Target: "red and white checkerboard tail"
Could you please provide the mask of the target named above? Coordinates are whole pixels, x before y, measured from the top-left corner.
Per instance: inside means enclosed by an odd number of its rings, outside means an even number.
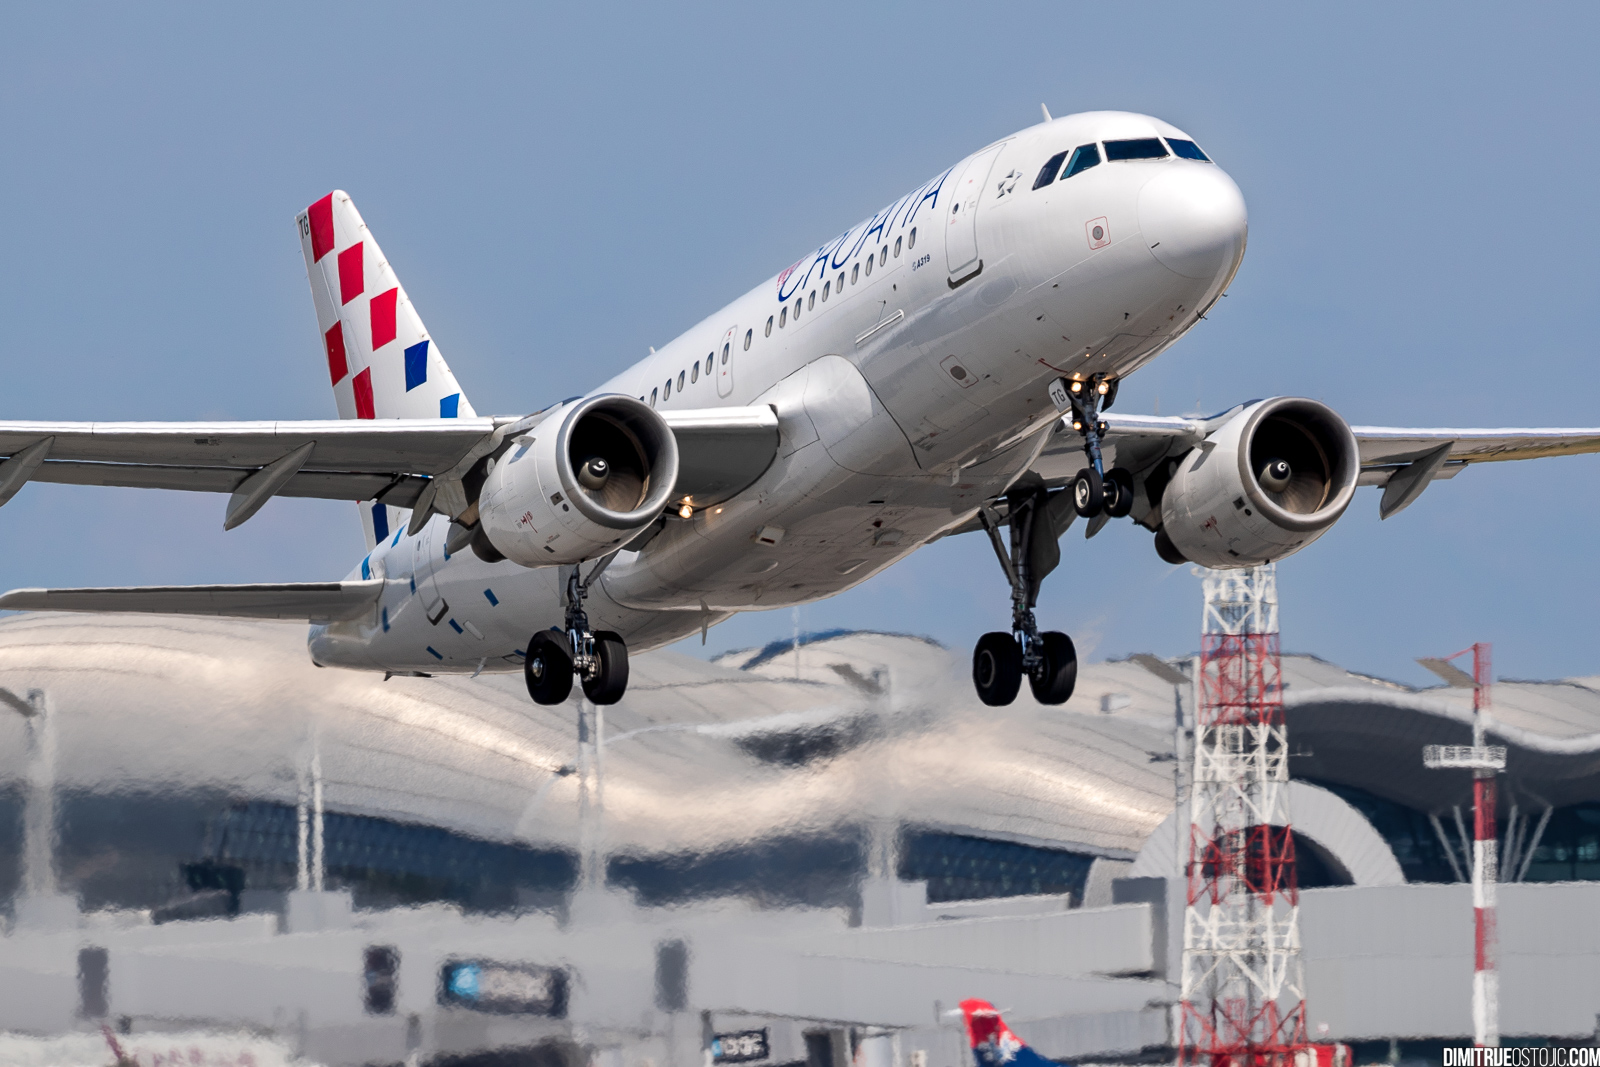
[[[340,417],[346,419],[428,419],[470,417],[476,414],[348,194],[337,190],[310,205],[297,220],[320,333]],[[398,527],[400,510],[364,501],[361,507],[369,548]]]

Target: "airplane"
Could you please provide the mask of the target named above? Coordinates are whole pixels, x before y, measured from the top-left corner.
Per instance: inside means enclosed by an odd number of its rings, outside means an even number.
[[[984,704],[1009,705],[1026,679],[1037,701],[1060,705],[1074,690],[1078,656],[1069,635],[1037,626],[1039,585],[1060,563],[1059,537],[1079,517],[1091,536],[1116,518],[1147,528],[1162,561],[1234,569],[1282,559],[1307,547],[1341,518],[1359,485],[1380,486],[1384,519],[1472,463],[1600,451],[1600,429],[1417,429],[1351,426],[1327,404],[1289,395],[1240,403],[1210,418],[1112,414],[1120,383],[1202,322],[1235,277],[1246,248],[1247,209],[1239,187],[1190,134],[1154,117],[1118,111],[1052,117],[983,147],[838,235],[592,391],[526,415],[479,416],[348,194],[333,191],[297,215],[297,224],[339,420],[288,422],[114,423],[0,422],[0,504],[30,480],[229,493],[223,527],[237,528],[276,495],[358,501],[368,551],[342,582],[10,591],[0,609],[184,613],[307,620],[314,664],[403,675],[521,670],[536,703],[563,703],[576,683],[595,705],[616,702],[627,690],[628,656],[700,633],[736,613],[813,602],[856,586],[934,539],[972,531],[989,538],[1011,597],[1012,627],[977,638],[972,681]]]
[[[1057,1062],[1041,1055],[1015,1035],[1005,1023],[999,1011],[989,1002],[979,999],[966,999],[959,1003],[976,1067],[1056,1067]]]

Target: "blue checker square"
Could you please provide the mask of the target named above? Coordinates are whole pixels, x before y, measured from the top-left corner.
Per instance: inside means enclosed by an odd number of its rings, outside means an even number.
[[[404,359],[406,383],[406,391],[410,391],[426,382],[429,344],[429,340],[424,340],[404,350]]]

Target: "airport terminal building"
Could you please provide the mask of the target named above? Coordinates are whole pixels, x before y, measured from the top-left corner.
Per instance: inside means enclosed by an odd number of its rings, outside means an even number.
[[[954,1005],[973,995],[1003,1006],[1014,1029],[1050,1058],[1120,1062],[1169,1060],[1184,897],[1175,806],[1175,690],[1132,661],[1086,665],[1069,705],[985,707],[971,694],[964,657],[917,637],[849,632],[703,661],[665,651],[637,657],[627,697],[614,707],[532,705],[518,675],[392,679],[313,667],[300,625],[230,620],[37,614],[0,619],[0,783],[0,1030],[30,1034],[240,1031],[322,1064],[415,1063],[697,1067],[705,1062],[820,1067],[962,1067],[968,1060]],[[1404,687],[1302,655],[1283,658],[1308,1015],[1314,1038],[1354,1043],[1361,1062],[1413,1055],[1471,1033],[1470,772],[1423,770],[1421,746],[1468,742],[1469,693]],[[1510,753],[1500,784],[1501,1026],[1510,1039],[1594,1040],[1600,1000],[1600,677],[1495,685],[1493,739]]]

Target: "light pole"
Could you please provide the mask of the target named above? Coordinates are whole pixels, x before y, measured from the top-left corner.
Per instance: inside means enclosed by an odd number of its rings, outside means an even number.
[[[1185,876],[1186,858],[1183,847],[1185,824],[1182,817],[1183,789],[1182,777],[1185,751],[1186,725],[1184,706],[1184,690],[1193,690],[1194,678],[1185,674],[1175,666],[1149,653],[1132,654],[1131,659],[1163,681],[1173,686],[1175,719],[1173,749],[1175,813],[1175,850],[1176,876],[1181,879]]]
[[[9,689],[0,688],[0,702],[21,714],[28,725],[32,758],[28,770],[28,791],[25,800],[22,887],[22,898],[35,899],[57,896],[58,888],[54,859],[54,841],[56,825],[55,770],[56,760],[54,723],[43,690],[29,689],[25,700]]]

